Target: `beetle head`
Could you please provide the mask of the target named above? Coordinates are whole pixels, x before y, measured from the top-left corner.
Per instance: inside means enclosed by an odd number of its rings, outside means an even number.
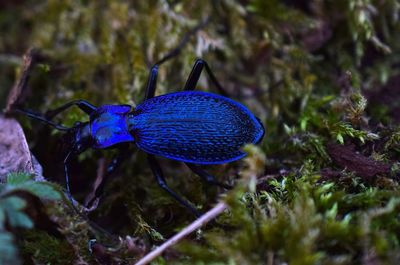
[[[90,126],[88,122],[80,123],[82,122],[78,122],[70,129],[69,129],[63,138],[63,140],[66,151],[72,151],[77,154],[81,153],[92,146],[93,144],[93,139],[90,132]]]

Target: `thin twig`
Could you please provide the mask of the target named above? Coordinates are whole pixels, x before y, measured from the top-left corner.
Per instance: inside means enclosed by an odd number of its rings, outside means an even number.
[[[4,111],[5,114],[10,114],[16,106],[20,105],[22,101],[24,96],[27,92],[28,86],[28,81],[31,73],[35,65],[39,60],[40,56],[38,50],[31,48],[24,54],[22,68],[20,77],[16,81],[13,87],[10,91],[7,100],[6,107]]]
[[[106,160],[105,158],[101,158],[98,162],[97,176],[93,184],[90,192],[86,197],[84,201],[84,204],[86,212],[90,212],[94,211],[97,207],[99,198],[96,198],[96,192],[105,177],[106,173]]]
[[[219,202],[216,206],[196,220],[177,234],[149,253],[135,264],[138,265],[142,265],[149,264],[153,260],[159,256],[167,249],[176,244],[185,237],[196,230],[203,226],[207,223],[215,218],[223,212],[228,206],[223,202]]]

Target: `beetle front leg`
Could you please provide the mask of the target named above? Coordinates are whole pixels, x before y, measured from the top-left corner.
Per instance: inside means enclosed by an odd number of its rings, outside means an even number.
[[[232,189],[232,186],[222,183],[216,180],[214,176],[210,174],[199,166],[194,164],[189,163],[185,163],[195,174],[199,176],[208,183],[214,185],[221,187],[228,190]]]
[[[160,166],[157,161],[153,155],[148,155],[148,160],[152,171],[160,187],[170,194],[170,195],[182,205],[184,206],[192,212],[196,217],[200,217],[200,213],[191,205],[172,190],[168,187],[164,177]]]
[[[196,60],[191,72],[186,83],[184,87],[184,90],[193,90],[195,89],[200,77],[204,67],[211,80],[214,84],[218,90],[220,94],[224,96],[228,96],[228,95],[224,89],[220,84],[211,70],[207,62],[202,59],[198,58]]]
[[[76,213],[80,216],[82,216],[82,213],[77,209],[75,205],[75,201],[71,193],[70,186],[70,181],[68,171],[68,166],[70,161],[74,154],[74,152],[72,149],[66,156],[64,160],[64,169],[66,186],[67,194],[69,200],[70,200],[72,207]]]

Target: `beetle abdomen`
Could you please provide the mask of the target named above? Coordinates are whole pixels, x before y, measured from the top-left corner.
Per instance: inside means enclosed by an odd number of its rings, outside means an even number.
[[[256,143],[260,141],[264,133],[264,128],[255,116],[244,106],[228,98],[209,93],[193,91],[185,91],[160,96],[149,99],[138,105],[134,112],[129,114],[128,123],[129,131],[134,137],[138,147],[148,153],[161,156],[180,161],[202,164],[221,164],[239,159],[246,155],[241,149],[246,143]]]

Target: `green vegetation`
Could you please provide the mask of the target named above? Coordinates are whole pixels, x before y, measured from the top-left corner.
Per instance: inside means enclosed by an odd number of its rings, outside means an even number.
[[[281,1],[275,0],[223,1],[106,1],[51,0],[47,1],[25,1],[0,5],[0,104],[4,106],[6,96],[14,81],[21,73],[21,57],[31,46],[38,49],[40,57],[30,76],[29,87],[31,91],[24,103],[26,107],[43,112],[70,100],[82,98],[97,105],[111,103],[139,104],[143,98],[149,70],[152,64],[178,45],[185,33],[210,15],[210,22],[188,41],[177,56],[160,67],[157,95],[181,90],[196,57],[206,59],[231,98],[248,106],[262,121],[266,128],[266,134],[260,146],[247,146],[249,156],[241,161],[208,168],[219,180],[234,184],[236,188],[222,197],[230,206],[230,210],[158,259],[155,264],[396,264],[400,261],[400,199],[399,184],[400,130],[399,126],[400,78],[400,3],[396,0],[371,0]],[[86,247],[87,242],[97,234],[65,205],[45,205],[46,212],[59,226],[60,236],[36,229],[18,233],[13,227],[32,228],[34,222],[22,211],[29,202],[17,196],[2,195],[5,188],[0,189],[0,256],[13,258],[21,252],[20,258],[35,264],[68,264],[71,260],[90,263],[133,262],[143,254],[142,245],[148,250],[162,242],[195,219],[158,187],[146,165],[146,156],[132,147],[132,155],[112,177],[98,206],[89,216],[91,220],[124,239],[119,242],[103,239],[98,241],[105,248],[91,256]],[[57,147],[62,134],[18,115],[34,153],[43,166],[46,179],[63,183],[62,154]],[[223,191],[205,185],[178,162],[163,160],[162,164],[170,186],[196,205],[199,211],[205,212],[214,205]],[[103,152],[92,151],[83,154],[73,163],[71,173],[74,196],[82,203],[89,192],[104,155],[108,163],[113,155],[112,150]],[[10,177],[4,187],[21,187],[27,181],[31,184],[21,188],[41,198],[55,197],[53,187],[17,176]],[[79,110],[73,108],[58,119],[68,126],[84,117]],[[211,82],[204,77],[198,89],[216,92]]]
[[[20,262],[18,251],[15,245],[15,241],[16,239],[10,230],[15,232],[17,228],[33,229],[34,225],[33,220],[25,212],[29,202],[26,192],[28,193],[42,199],[53,200],[61,199],[60,193],[50,184],[43,182],[35,182],[30,175],[22,173],[12,173],[7,176],[6,184],[0,184],[0,264],[19,264]]]

